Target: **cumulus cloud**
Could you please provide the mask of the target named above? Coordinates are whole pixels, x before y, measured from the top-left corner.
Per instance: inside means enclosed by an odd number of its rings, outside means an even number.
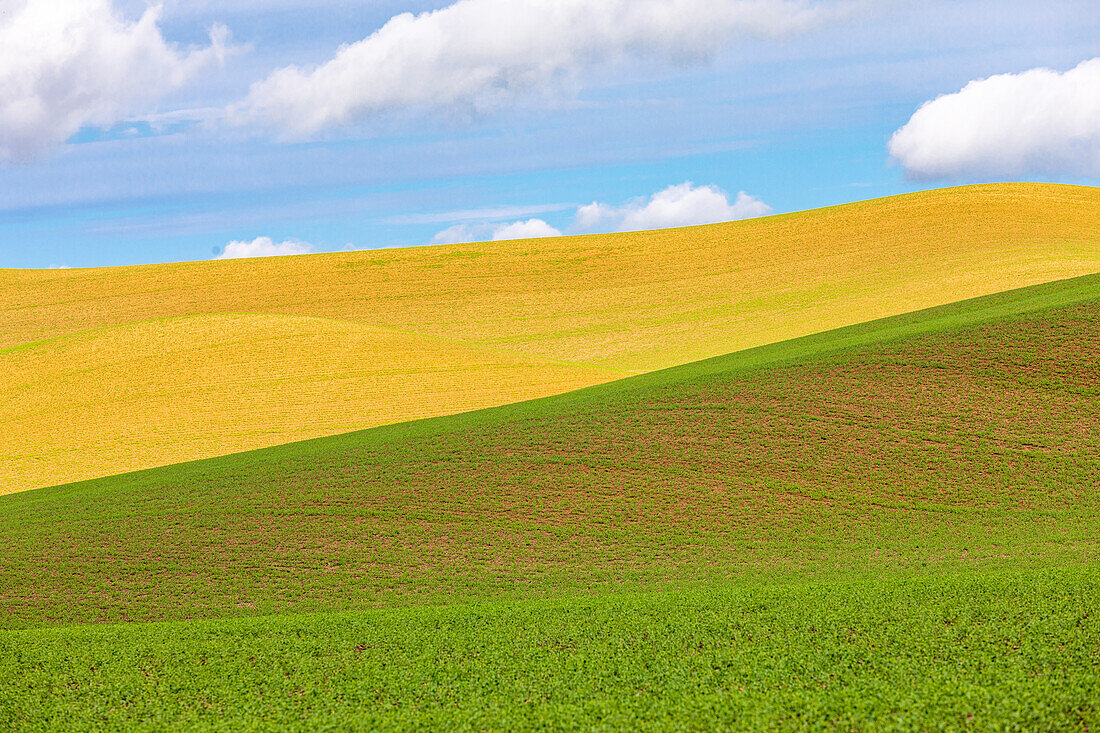
[[[578,207],[570,231],[576,233],[647,230],[714,223],[762,216],[772,213],[772,208],[761,200],[742,191],[731,202],[728,193],[713,185],[697,186],[689,182],[671,186],[648,197],[637,199],[619,207],[597,202]],[[431,243],[435,244],[561,236],[562,232],[540,218],[508,223],[459,223],[435,234]]]
[[[431,245],[466,243],[477,241],[479,239],[484,240],[492,237],[478,237],[475,228],[468,224],[456,224],[441,231],[434,235],[430,242]]]
[[[309,254],[315,251],[314,247],[307,243],[294,240],[288,240],[277,243],[270,237],[262,236],[249,241],[234,240],[228,243],[223,250],[215,259],[228,259]]]
[[[562,232],[540,219],[535,218],[525,221],[519,221],[499,227],[493,232],[493,241],[509,240],[561,236]]]
[[[255,122],[276,126],[293,135],[309,135],[331,126],[357,123],[388,112],[439,107],[476,116],[518,96],[577,83],[583,70],[632,57],[679,63],[703,61],[736,36],[780,37],[809,29],[843,11],[838,3],[809,0],[461,0],[446,8],[414,16],[408,12],[394,17],[369,37],[339,49],[333,59],[315,68],[283,67],[252,86],[247,98],[230,109],[230,118],[240,123]]]
[[[505,223],[457,224],[441,231],[433,237],[430,244],[449,244],[491,240],[495,241],[562,236],[562,232],[541,219],[533,218],[528,220]]]
[[[136,21],[125,20],[112,6],[110,0],[4,0],[0,25],[0,160],[24,161],[67,139],[85,125],[112,125],[133,112],[141,111],[162,95],[177,88],[209,64],[223,61],[229,32],[222,25],[211,30],[210,47],[182,52],[166,42],[157,26],[159,7],[148,8]]]
[[[1017,74],[1003,74],[971,82],[958,92],[941,96],[922,105],[907,123],[891,137],[888,151],[914,178],[958,178],[1013,177],[1031,174],[1100,176],[1100,58],[1093,58],[1064,73],[1040,67]]]
[[[581,232],[606,231],[630,231],[707,224],[763,216],[771,213],[772,208],[761,200],[742,191],[731,202],[728,194],[715,186],[695,186],[691,181],[671,186],[645,199],[637,200],[620,207],[616,207],[596,202],[579,208],[574,221],[574,229]]]

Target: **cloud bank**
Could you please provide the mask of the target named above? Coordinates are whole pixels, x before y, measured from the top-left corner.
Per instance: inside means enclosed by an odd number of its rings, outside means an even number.
[[[212,29],[210,47],[182,53],[166,42],[157,26],[159,7],[148,8],[136,22],[129,22],[116,13],[109,0],[4,0],[0,27],[0,160],[26,161],[75,134],[84,125],[110,125],[120,121],[125,115],[142,109],[167,92],[176,89],[210,63],[222,62],[228,33],[223,26]]]
[[[681,64],[705,60],[735,36],[782,37],[814,27],[840,13],[836,4],[803,0],[461,0],[445,8],[415,16],[407,13],[396,16],[369,37],[339,49],[333,59],[315,68],[284,67],[253,85],[246,99],[229,110],[229,118],[241,124],[252,122],[275,126],[293,135],[310,135],[332,126],[352,124],[395,111],[441,108],[467,115],[482,114],[518,96],[577,83],[583,70],[633,57]]]
[[[971,82],[958,92],[942,96],[923,104],[906,124],[891,136],[889,152],[913,178],[1010,178],[1033,174],[1060,176],[1100,176],[1100,58],[1093,58],[1064,73],[1040,67],[1017,74],[1003,74]]]
[[[249,241],[234,240],[228,243],[223,250],[215,259],[229,259],[309,254],[314,252],[315,248],[310,244],[294,240],[288,240],[278,243],[274,242],[271,237],[262,236]]]
[[[706,224],[763,216],[772,213],[772,208],[761,200],[742,191],[731,202],[728,194],[714,185],[696,186],[689,181],[682,184],[671,186],[646,198],[638,199],[618,207],[596,202],[578,208],[570,231],[575,234],[618,231],[632,231]],[[430,243],[439,244],[562,236],[563,232],[541,219],[534,218],[510,223],[457,224],[436,234]]]

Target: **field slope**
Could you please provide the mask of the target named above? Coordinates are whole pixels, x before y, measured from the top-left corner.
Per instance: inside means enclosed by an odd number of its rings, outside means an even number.
[[[1004,184],[946,189],[755,220],[677,230],[267,259],[62,271],[0,271],[0,494],[391,423],[514,402],[957,300],[1100,271],[1100,189],[1039,184]]]
[[[1100,667],[1100,276],[1088,276],[999,294],[753,349],[539,400],[0,497],[0,725],[13,728],[310,730],[571,728],[638,729],[1092,729],[1099,723]]]
[[[859,569],[980,568],[1096,560],[1100,525],[1100,276],[1087,276],[856,326],[523,404],[393,426],[81,483],[0,497],[0,625],[161,620],[355,608],[494,595],[521,596],[771,575],[844,573]]]

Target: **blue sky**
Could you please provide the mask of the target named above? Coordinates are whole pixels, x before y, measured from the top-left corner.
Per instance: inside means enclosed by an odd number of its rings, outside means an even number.
[[[78,10],[66,9],[70,0],[13,0],[14,16],[0,14],[0,79],[19,91],[0,101],[0,267],[97,266],[208,259],[236,243],[293,243],[296,252],[403,246],[457,238],[489,238],[516,221],[563,233],[682,223],[797,210],[945,185],[990,180],[1053,180],[1097,185],[1100,177],[1100,63],[1100,16],[1092,0],[1053,2],[800,2],[796,0],[656,0],[571,2],[468,0],[455,9],[451,3],[206,0],[167,2],[154,16],[145,2],[85,0]],[[81,56],[49,44],[50,33],[66,24],[79,26],[87,47]],[[10,36],[29,40],[31,52],[4,52],[5,22]],[[583,227],[577,210],[595,201],[601,214]],[[575,13],[562,20],[560,9],[576,5]],[[443,55],[423,51],[437,41]]]

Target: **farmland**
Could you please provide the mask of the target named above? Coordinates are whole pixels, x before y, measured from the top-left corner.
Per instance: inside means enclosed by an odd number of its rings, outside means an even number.
[[[620,378],[981,295],[1100,271],[1100,199],[1095,188],[1038,184],[999,184],[940,190],[754,220],[674,230],[251,260],[56,271],[0,270],[0,494],[552,395]]]
[[[147,0],[0,0],[0,733],[703,731],[871,733],[1100,733],[1100,62],[1098,2],[913,3],[840,0],[317,0],[158,2]]]
[[[859,568],[982,568],[1096,560],[1100,477],[1098,389],[1100,278],[1094,276],[1044,285],[744,352],[533,402],[395,426],[3,497],[0,515],[0,551],[5,559],[2,625],[136,621],[350,609],[493,596],[531,596],[789,573],[842,573]]]
[[[547,329],[569,288],[549,292],[544,321],[510,343],[484,335],[508,321],[501,313],[454,317],[450,333],[368,322],[364,295],[306,306],[218,301],[218,297],[259,298],[263,288],[210,287],[210,273],[239,267],[241,279],[365,254],[185,265],[57,275],[98,278],[103,304],[85,293],[56,322],[73,332],[11,345],[4,353],[8,429],[0,439],[10,475],[62,481],[66,471],[111,472],[128,461],[149,469],[0,495],[0,727],[19,730],[549,729],[1095,729],[1100,721],[1100,300],[1100,274],[1079,274],[1099,251],[1095,225],[1069,227],[1056,237],[1034,212],[980,257],[962,247],[931,288],[917,260],[933,251],[909,239],[885,298],[856,300],[842,288],[816,291],[804,250],[788,263],[797,297],[771,280],[720,316],[741,326],[723,333],[694,310],[699,339],[691,341],[661,299],[670,282],[658,268],[628,296],[650,319],[637,316],[605,289],[587,327]],[[842,208],[756,222],[622,237],[691,237],[840,215]],[[963,188],[968,196],[1053,194],[1058,206],[1096,193],[1065,187]],[[163,276],[163,298],[111,290],[110,279]],[[886,266],[865,240],[864,269],[848,285],[872,291]],[[761,252],[737,291],[742,298],[762,268],[780,269]],[[62,423],[67,443],[30,447],[27,436],[55,434]],[[508,244],[516,248],[582,246],[576,239]],[[909,206],[928,199],[901,197],[858,206]],[[373,313],[408,318],[416,306],[406,305]],[[474,307],[450,291],[455,314]],[[41,307],[26,297],[25,325]]]
[[[1100,275],[1032,287],[849,327],[525,403],[0,497],[0,548],[6,567],[0,591],[0,722],[46,730],[59,721],[109,729],[222,726],[227,729],[573,726],[663,728],[1094,728],[1100,680],[1096,563],[1100,549],[1100,368]]]
[[[352,730],[582,728],[648,730],[759,730],[802,729],[878,730],[1085,730],[1096,728],[1100,693],[1100,623],[1095,602],[1100,586],[1095,567],[902,578],[878,573],[859,581],[713,586],[653,594],[622,593],[595,597],[159,624],[77,627],[0,633],[0,726],[42,731],[66,727],[107,730]]]

